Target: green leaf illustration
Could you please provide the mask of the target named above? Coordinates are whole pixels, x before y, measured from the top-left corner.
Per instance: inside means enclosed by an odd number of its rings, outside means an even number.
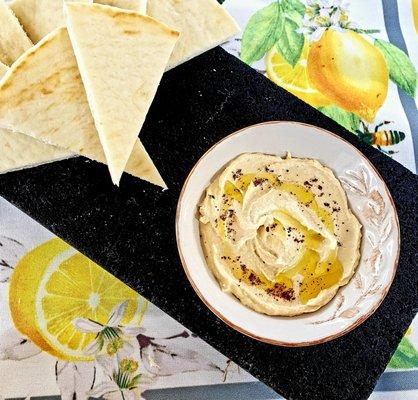
[[[417,73],[415,67],[408,57],[402,50],[388,42],[377,38],[374,43],[375,46],[380,49],[386,60],[389,68],[389,73],[391,80],[407,93],[410,96],[414,98],[416,93],[417,81]]]
[[[282,9],[283,11],[292,15],[295,13],[299,14],[300,17],[303,17],[305,13],[306,8],[304,4],[299,0],[282,0],[281,3]]]
[[[341,125],[347,129],[354,133],[359,129],[360,125],[360,118],[356,115],[352,113],[346,111],[337,106],[327,106],[318,108],[322,113],[334,120]]]
[[[295,66],[299,59],[303,48],[305,39],[303,34],[297,32],[298,24],[294,21],[290,19],[286,18],[284,22],[284,28],[281,35],[277,38],[276,47],[277,49],[282,55],[290,65]]]
[[[281,6],[279,1],[276,1],[268,6],[257,11],[250,19],[243,34],[241,52],[241,59],[245,62],[250,65],[254,62],[260,60],[273,46],[283,30],[284,18],[281,11]]]
[[[389,363],[388,367],[396,369],[405,369],[418,368],[418,353],[410,341],[405,337],[404,337],[400,343],[395,353]]]

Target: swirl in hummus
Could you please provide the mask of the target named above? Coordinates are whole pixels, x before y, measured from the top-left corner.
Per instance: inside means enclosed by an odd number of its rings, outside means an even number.
[[[214,180],[207,189],[205,197],[200,206],[200,234],[207,262],[224,291],[234,294],[242,303],[256,311],[270,315],[292,316],[317,310],[332,299],[340,286],[345,285],[353,275],[360,258],[361,225],[349,208],[344,190],[332,171],[315,160],[288,157],[284,158],[258,153],[245,153],[233,160]]]

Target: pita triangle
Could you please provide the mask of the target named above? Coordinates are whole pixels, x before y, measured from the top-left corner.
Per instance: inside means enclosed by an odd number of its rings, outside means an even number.
[[[0,174],[38,166],[69,158],[76,155],[63,149],[43,143],[29,136],[11,131],[6,129],[0,128]]]
[[[64,159],[74,156],[74,154],[68,151],[44,143],[20,133],[15,133],[6,129],[0,128],[0,174],[31,167]],[[0,79],[7,72],[9,68],[0,62]]]
[[[14,15],[12,11],[4,1],[5,0],[0,0],[0,62],[10,66],[23,52],[32,47],[32,43],[26,34],[15,15]]]
[[[30,136],[44,142],[103,163],[106,161],[90,110],[69,37],[65,27],[61,27],[52,32],[18,59],[0,83],[0,126],[7,129]],[[166,188],[164,182],[141,144],[137,140],[125,171],[135,176]]]
[[[67,3],[65,9],[68,30],[95,123],[106,158],[113,182],[118,184],[154,97],[179,34],[158,21],[135,12],[98,4]]]
[[[170,59],[167,68],[170,69],[203,53],[223,43],[238,33],[240,29],[236,22],[223,6],[220,5],[217,0],[148,0],[147,5],[147,15],[161,21],[179,31],[181,34]]]
[[[63,5],[65,1],[72,1],[70,0],[13,0],[8,4],[22,25],[27,34],[34,44],[36,43],[53,30],[65,24],[63,9]],[[76,1],[88,2],[92,3],[92,0],[78,0]]]

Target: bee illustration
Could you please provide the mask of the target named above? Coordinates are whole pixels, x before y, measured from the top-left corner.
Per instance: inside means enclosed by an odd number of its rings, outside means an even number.
[[[373,130],[370,130],[368,126],[362,121],[361,122],[363,128],[362,130],[358,129],[356,132],[361,140],[366,143],[375,146],[380,150],[386,153],[391,154],[396,153],[392,150],[386,151],[381,148],[384,147],[391,146],[399,143],[405,139],[405,133],[401,131],[396,130],[380,129],[380,128],[393,122],[391,121],[384,121],[376,125]]]

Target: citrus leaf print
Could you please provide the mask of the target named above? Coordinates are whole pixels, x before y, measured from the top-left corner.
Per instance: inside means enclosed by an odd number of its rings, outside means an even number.
[[[281,6],[279,0],[256,12],[250,19],[246,27],[242,37],[241,60],[250,65],[254,62],[260,60],[265,54],[269,50],[273,47],[278,37],[280,37],[283,29],[284,19],[281,10]]]
[[[294,21],[300,26],[306,9],[305,5],[299,0],[282,0],[281,2],[281,6],[283,11],[286,15],[286,17]]]
[[[400,343],[395,353],[390,361],[388,365],[389,368],[400,369],[405,369],[418,368],[418,353],[410,341],[405,337],[404,337]]]
[[[388,65],[390,78],[396,84],[414,99],[416,93],[417,79],[417,73],[415,67],[408,57],[402,50],[388,42],[377,38],[374,43],[375,46],[380,49],[385,58]]]
[[[296,12],[302,17],[304,16],[306,8],[304,4],[299,0],[282,0],[281,4],[284,12],[290,12],[294,11]]]
[[[284,22],[284,28],[281,35],[277,38],[276,47],[277,49],[282,55],[290,65],[295,66],[299,59],[303,48],[305,39],[303,34],[297,32],[299,25],[294,21],[290,19],[286,18]]]
[[[348,130],[354,133],[359,129],[360,125],[360,118],[356,115],[352,113],[346,111],[336,106],[328,106],[324,107],[320,107],[319,110],[324,114],[337,122]]]

